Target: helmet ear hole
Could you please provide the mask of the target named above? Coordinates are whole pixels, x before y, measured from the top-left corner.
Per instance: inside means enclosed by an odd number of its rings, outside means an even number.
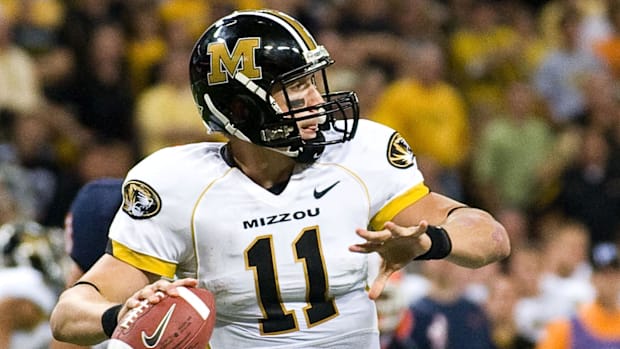
[[[265,121],[264,111],[261,106],[253,97],[246,95],[238,94],[232,98],[229,106],[230,114],[230,121],[238,128],[246,130],[245,132],[259,132]]]
[[[246,103],[250,102],[247,97],[239,95],[233,98],[229,106],[230,110],[230,118],[231,122],[237,126],[237,127],[242,124],[246,121],[251,119],[252,115]]]

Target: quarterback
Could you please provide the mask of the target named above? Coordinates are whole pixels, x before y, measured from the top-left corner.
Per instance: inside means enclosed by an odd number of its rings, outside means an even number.
[[[360,118],[356,93],[330,91],[326,71],[333,62],[326,49],[295,19],[274,10],[238,11],[217,21],[198,39],[190,59],[190,82],[198,109],[206,128],[227,134],[227,143],[198,143],[160,149],[129,170],[123,184],[123,203],[111,225],[107,252],[77,283],[62,294],[50,319],[54,336],[60,340],[86,345],[106,340],[124,314],[143,300],[158,303],[157,291],[177,295],[177,285],[207,288],[216,296],[217,321],[210,343],[210,348],[380,348],[375,302],[391,273],[418,259],[444,259],[473,269],[499,260],[509,255],[510,247],[505,229],[489,213],[429,191],[410,146],[394,129]],[[380,270],[373,283],[368,283],[368,252],[382,256]]]

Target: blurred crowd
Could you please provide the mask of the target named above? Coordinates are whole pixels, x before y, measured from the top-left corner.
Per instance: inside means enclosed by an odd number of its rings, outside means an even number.
[[[512,255],[503,263],[469,271],[440,261],[414,263],[395,277],[379,304],[381,328],[386,348],[472,349],[553,348],[543,343],[555,320],[569,318],[600,298],[602,289],[615,292],[606,308],[617,325],[607,337],[620,340],[620,266],[616,266],[620,234],[620,0],[551,0],[547,1],[473,0],[0,0],[0,228],[0,276],[26,264],[40,271],[54,296],[62,288],[57,269],[49,268],[57,262],[62,268],[62,256],[39,264],[14,258],[21,244],[45,240],[44,245],[21,254],[54,256],[63,248],[62,230],[68,208],[80,187],[94,179],[110,177],[121,178],[132,165],[158,148],[182,143],[223,139],[219,134],[207,134],[194,105],[188,81],[188,58],[194,42],[212,21],[233,10],[266,7],[281,10],[299,19],[329,51],[337,63],[328,71],[332,90],[353,89],[359,94],[362,116],[394,127],[410,142],[429,188],[490,211],[506,226],[512,242]],[[36,303],[31,313],[37,322],[4,319],[2,309],[16,306],[2,299],[15,297],[13,287],[0,288],[0,348],[9,348],[11,331],[27,333],[43,322],[51,306],[49,297]],[[14,276],[1,276],[4,282]]]

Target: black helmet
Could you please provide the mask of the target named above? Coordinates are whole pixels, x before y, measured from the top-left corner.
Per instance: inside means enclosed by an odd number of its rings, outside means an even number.
[[[206,30],[194,47],[190,63],[190,76],[193,95],[206,126],[215,131],[223,132],[249,142],[274,149],[301,162],[312,161],[321,153],[325,145],[345,142],[353,138],[359,117],[357,95],[353,92],[330,93],[325,70],[333,61],[324,47],[317,44],[312,36],[298,21],[283,13],[271,10],[238,11],[219,20]],[[287,84],[316,73],[320,73],[322,95],[324,102],[316,105],[293,108],[285,89]],[[297,121],[316,117],[322,122],[314,140],[302,140],[297,125]],[[272,96],[275,91],[283,91],[289,110],[283,113]],[[293,118],[294,113],[313,112],[298,119]]]

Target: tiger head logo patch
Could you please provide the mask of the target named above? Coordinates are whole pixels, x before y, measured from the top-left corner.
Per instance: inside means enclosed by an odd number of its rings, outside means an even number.
[[[130,180],[123,186],[123,204],[122,208],[124,212],[134,219],[144,219],[152,217],[159,213],[161,206],[161,200],[157,192],[146,183],[136,180]]]
[[[396,131],[390,138],[388,145],[387,154],[387,158],[389,163],[394,167],[403,169],[411,167],[415,162],[415,157],[410,147],[404,138]]]

